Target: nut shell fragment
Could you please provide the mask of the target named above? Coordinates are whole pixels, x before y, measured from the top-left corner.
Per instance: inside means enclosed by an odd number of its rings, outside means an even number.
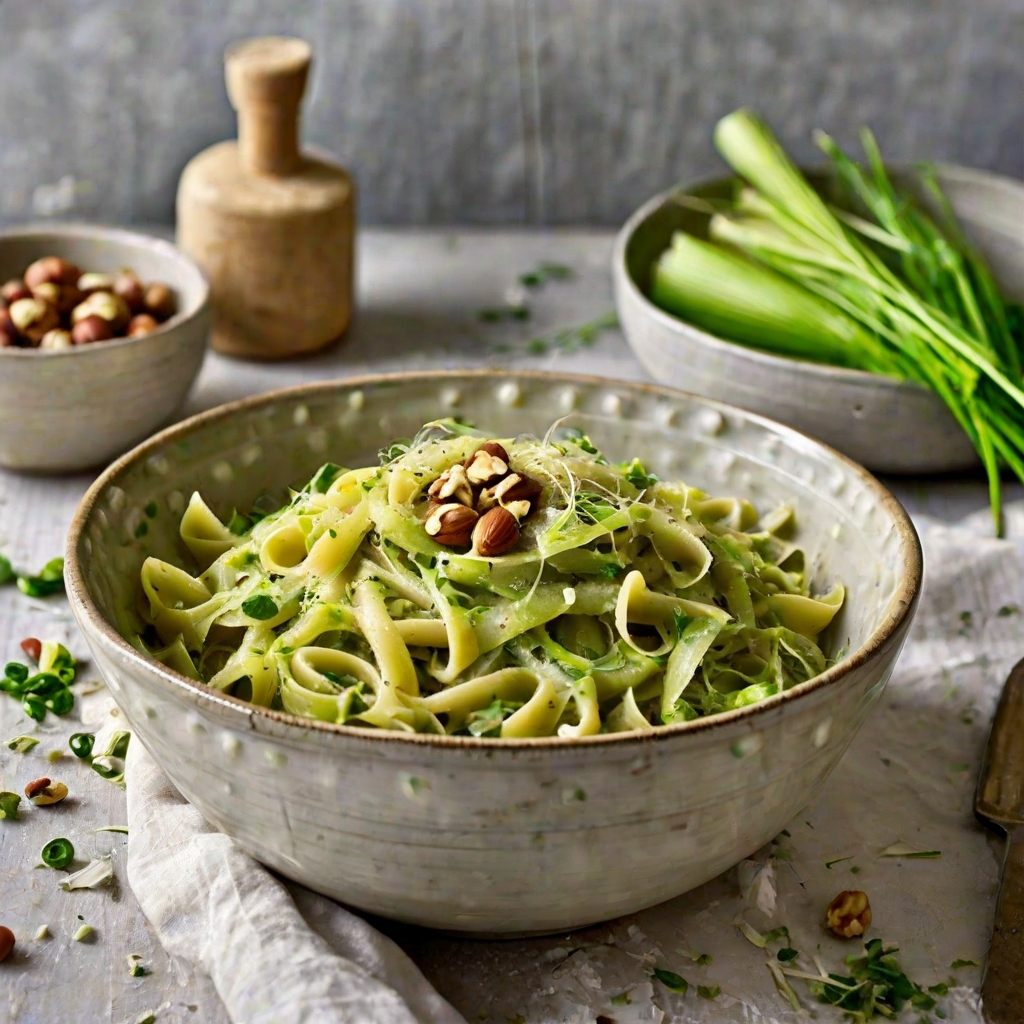
[[[858,938],[866,933],[871,924],[872,914],[869,901],[865,892],[858,890],[843,890],[830,903],[826,913],[826,925],[832,933],[842,938]]]

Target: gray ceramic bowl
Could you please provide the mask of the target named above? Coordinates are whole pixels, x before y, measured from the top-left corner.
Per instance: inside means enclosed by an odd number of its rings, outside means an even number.
[[[718,338],[656,307],[647,297],[651,268],[678,229],[706,237],[708,218],[673,202],[674,189],[658,195],[639,209],[620,231],[613,253],[613,277],[617,310],[624,333],[641,362],[656,381],[756,411],[812,435],[875,471],[890,473],[931,473],[973,468],[979,464],[974,449],[942,401],[920,385],[856,371],[776,356]],[[1019,301],[1024,295],[1024,184],[979,171],[941,165],[938,176],[969,237],[987,259],[1004,294]],[[732,179],[721,179],[682,190],[707,196],[728,195]],[[829,179],[809,171],[811,181],[827,191]],[[912,186],[912,178],[898,168],[892,170],[896,180]]]
[[[0,465],[17,470],[65,472],[89,469],[119,455],[167,422],[182,403],[202,364],[210,323],[207,283],[197,266],[170,243],[150,236],[97,225],[54,224],[0,231],[0,281],[20,276],[29,263],[44,255],[59,255],[90,271],[114,272],[128,266],[144,281],[164,281],[178,294],[178,313],[155,332],[140,338],[112,340],[58,351],[0,348]]]
[[[881,694],[911,623],[921,576],[921,553],[913,527],[895,499],[861,468],[803,435],[736,409],[660,387],[567,376],[466,371],[367,378],[303,386],[247,400],[194,417],[152,438],[106,470],[85,496],[73,523],[66,552],[69,600],[99,669],[136,733],[183,794],[254,856],[289,877],[360,909],[423,925],[486,935],[557,931],[615,917],[668,899],[714,877],[773,838],[817,792]],[[398,734],[315,722],[257,708],[196,684],[138,653],[123,637],[141,624],[135,619],[139,568],[147,555],[181,559],[177,525],[190,492],[199,488],[220,515],[245,506],[264,489],[304,480],[327,458],[352,466],[376,463],[377,448],[396,437],[411,436],[424,420],[457,413],[500,434],[542,433],[554,417],[573,413],[611,456],[638,455],[663,477],[679,476],[719,494],[744,494],[764,509],[793,501],[817,586],[842,579],[850,595],[828,643],[850,652],[824,675],[754,707],[647,733],[514,741]]]

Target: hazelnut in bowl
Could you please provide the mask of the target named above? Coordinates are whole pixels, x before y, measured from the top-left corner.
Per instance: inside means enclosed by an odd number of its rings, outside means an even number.
[[[57,224],[0,230],[0,465],[10,469],[43,472],[75,472],[101,465],[139,442],[171,418],[183,401],[202,364],[210,323],[208,286],[199,268],[170,243],[147,235],[102,226]]]

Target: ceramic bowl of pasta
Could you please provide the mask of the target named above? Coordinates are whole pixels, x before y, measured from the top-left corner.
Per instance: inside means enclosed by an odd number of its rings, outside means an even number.
[[[0,282],[19,277],[33,262],[57,255],[66,267],[89,269],[91,279],[111,277],[129,267],[143,281],[163,281],[176,303],[176,311],[147,334],[59,347],[21,347],[0,345],[0,465],[11,469],[53,473],[81,471],[100,465],[119,455],[168,422],[182,404],[202,365],[210,323],[209,288],[199,268],[169,242],[139,233],[100,226],[79,224],[48,225],[0,230]]]
[[[887,681],[913,615],[922,566],[918,538],[899,504],[862,469],[808,438],[746,412],[664,388],[567,376],[468,371],[367,378],[293,388],[212,410],[160,433],[110,467],[90,489],[77,514],[66,550],[69,599],[100,670],[138,736],[184,795],[259,860],[297,881],[362,910],[434,928],[489,935],[559,931],[640,910],[709,880],[771,839],[812,797],[852,741]]]

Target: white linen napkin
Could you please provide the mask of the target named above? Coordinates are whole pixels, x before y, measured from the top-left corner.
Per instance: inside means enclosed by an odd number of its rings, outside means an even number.
[[[436,993],[410,959],[394,943],[338,904],[296,885],[282,883],[214,828],[179,794],[139,741],[129,747],[126,766],[129,837],[127,878],[166,951],[186,958],[210,975],[233,1024],[464,1024],[463,1018]]]

